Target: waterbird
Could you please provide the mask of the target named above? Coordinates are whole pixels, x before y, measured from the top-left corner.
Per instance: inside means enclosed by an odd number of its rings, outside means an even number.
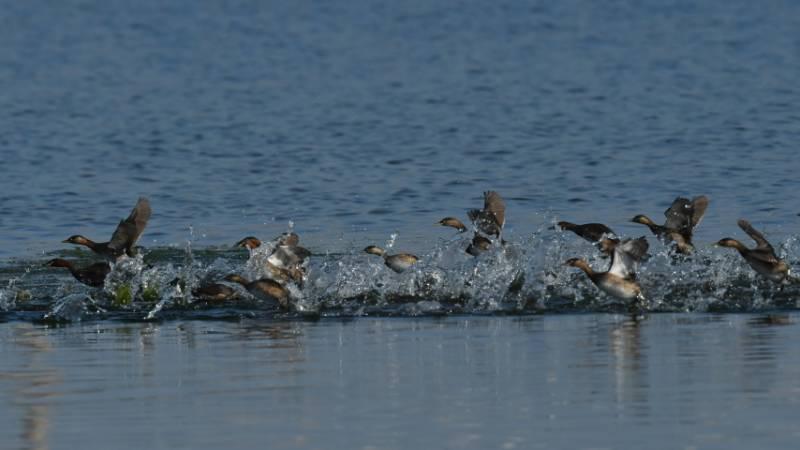
[[[457,230],[461,233],[467,232],[467,227],[459,219],[452,217],[445,217],[436,223],[443,226],[455,228]]]
[[[675,242],[676,253],[688,255],[693,252],[692,236],[694,228],[700,223],[706,211],[709,201],[706,196],[698,196],[691,200],[681,197],[677,197],[665,212],[666,221],[663,226],[655,223],[645,215],[637,215],[631,219],[632,222],[646,225],[654,235],[658,236],[664,243]]]
[[[756,272],[775,283],[786,284],[797,282],[797,279],[791,276],[789,265],[777,256],[773,247],[760,232],[753,228],[749,222],[741,218],[737,223],[740,228],[756,242],[756,247],[752,249],[746,247],[742,242],[732,238],[724,238],[718,241],[716,245],[722,247],[734,248]]]
[[[45,266],[67,268],[75,279],[86,285],[94,287],[100,287],[104,285],[105,279],[111,270],[109,263],[105,262],[100,262],[81,268],[76,267],[73,263],[67,260],[59,258],[55,258],[47,262]]]
[[[596,243],[605,237],[614,237],[617,235],[608,226],[598,223],[576,224],[564,221],[560,221],[556,224],[560,229],[570,231],[590,242]]]
[[[490,249],[492,244],[491,240],[477,233],[476,232],[471,242],[465,251],[469,254],[476,257],[481,254]]]
[[[309,250],[299,245],[299,237],[296,233],[291,232],[284,233],[271,241],[275,247],[271,254],[268,257],[268,261],[275,266],[283,268],[291,269],[303,264],[312,254]],[[257,237],[249,236],[242,239],[235,244],[235,247],[241,247],[246,248],[251,251],[261,246],[263,244]]]
[[[506,206],[501,196],[496,191],[486,191],[484,194],[484,206],[482,210],[474,209],[468,211],[468,216],[480,231],[488,235],[499,237],[504,225],[505,217],[505,212]]]
[[[192,295],[199,300],[204,301],[223,301],[234,298],[236,295],[236,290],[226,285],[218,283],[209,283],[200,286],[192,290]]]
[[[635,300],[634,307],[644,301],[641,287],[636,280],[635,272],[638,264],[646,254],[649,245],[644,237],[636,239],[627,239],[615,242],[611,240],[605,244],[611,249],[612,261],[609,269],[605,272],[595,272],[584,259],[572,258],[566,261],[565,265],[576,267],[582,270],[598,288],[610,295],[623,300]]]
[[[388,255],[385,250],[372,244],[364,249],[365,252],[371,254],[381,256],[384,260],[385,265],[398,273],[402,273],[420,260],[418,257],[412,254],[406,253],[400,253],[392,255]]]
[[[148,199],[144,197],[140,197],[127,219],[121,220],[111,237],[110,241],[101,243],[95,242],[81,235],[74,235],[61,242],[86,246],[95,253],[103,256],[109,260],[115,261],[124,254],[130,256],[134,256],[133,248],[136,242],[144,230],[151,215],[151,209]]]
[[[264,301],[275,302],[284,309],[288,307],[289,297],[289,290],[279,283],[273,280],[266,278],[250,281],[236,274],[230,274],[224,278],[225,281],[237,283],[241,285],[253,296]]]

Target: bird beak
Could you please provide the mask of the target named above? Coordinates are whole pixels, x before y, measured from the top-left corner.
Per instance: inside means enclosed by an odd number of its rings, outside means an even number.
[[[60,241],[63,243],[70,243],[69,239],[64,239],[66,240]]]

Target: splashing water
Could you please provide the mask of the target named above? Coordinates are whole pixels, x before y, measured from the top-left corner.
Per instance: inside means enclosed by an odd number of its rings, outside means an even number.
[[[386,267],[381,260],[356,249],[340,254],[314,254],[307,263],[307,274],[302,287],[288,283],[291,308],[278,314],[323,315],[400,315],[486,313],[534,314],[551,312],[626,311],[625,303],[601,293],[582,272],[563,264],[570,257],[584,257],[595,270],[605,270],[609,263],[591,244],[544,225],[520,240],[509,236],[505,246],[495,241],[490,250],[475,258],[464,252],[471,239],[463,235],[436,243],[411,269],[399,274]],[[240,298],[217,303],[197,301],[190,292],[200,285],[220,282],[227,274],[238,273],[251,280],[271,276],[265,264],[277,245],[272,240],[246,254],[242,249],[195,249],[192,228],[184,249],[158,248],[115,263],[102,289],[91,289],[72,280],[66,274],[50,271],[36,263],[7,268],[7,287],[0,290],[0,309],[9,313],[44,311],[43,316],[53,320],[78,320],[90,316],[98,318],[120,316],[143,319],[199,314],[234,316],[266,314],[267,308],[235,284]],[[777,286],[759,277],[735,252],[700,246],[693,257],[675,257],[666,247],[652,239],[649,258],[637,273],[650,311],[745,311],[796,308],[800,285]],[[800,251],[800,242],[793,236],[778,245],[780,253],[791,265]],[[385,247],[393,248],[399,235],[392,233]]]

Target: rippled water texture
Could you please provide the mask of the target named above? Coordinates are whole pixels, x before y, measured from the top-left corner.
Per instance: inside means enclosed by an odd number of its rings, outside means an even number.
[[[734,252],[709,245],[726,236],[745,239],[735,220],[747,217],[794,267],[799,267],[800,33],[800,2],[790,1],[400,1],[56,1],[1,2],[0,29],[0,448],[68,448],[758,448],[794,446],[798,398],[797,303],[800,285],[781,289],[759,280]],[[639,275],[651,313],[638,320],[618,315],[626,307],[602,294],[563,260],[581,255],[598,269],[607,264],[587,242],[549,229],[556,220],[606,223],[623,236],[647,235],[646,228],[628,221],[639,212],[658,219],[676,196],[709,195],[711,207],[694,235],[699,254],[688,262],[673,259],[650,237],[651,257]],[[292,311],[284,312],[247,297],[220,304],[197,302],[187,294],[191,287],[235,272],[258,277],[264,255],[230,247],[247,234],[269,239],[292,227],[313,254],[304,288],[292,290]],[[57,256],[89,263],[91,254],[59,242],[76,232],[104,241],[141,194],[150,198],[154,214],[142,238],[143,257],[116,266],[103,289],[88,289],[44,262]],[[498,190],[507,201],[505,246],[474,259],[462,252],[468,241],[433,223],[479,206],[485,189]],[[372,243],[419,255],[415,269],[396,275],[361,249]]]
[[[800,4],[789,0],[760,4],[748,1],[544,2],[332,2],[111,1],[85,2],[5,2],[0,15],[0,150],[3,156],[0,196],[1,257],[31,256],[64,247],[58,243],[73,232],[105,237],[141,193],[151,198],[155,215],[141,243],[149,247],[184,243],[192,224],[199,245],[228,245],[246,235],[275,235],[291,220],[314,251],[345,250],[399,232],[398,245],[413,252],[429,248],[443,232],[430,225],[444,215],[461,215],[479,202],[482,190],[497,189],[509,199],[508,231],[523,237],[536,228],[546,210],[576,221],[605,221],[626,233],[643,233],[627,221],[636,213],[660,214],[676,195],[709,194],[713,204],[697,238],[706,243],[736,231],[734,220],[741,216],[766,224],[778,239],[795,233],[798,223],[798,96]]]
[[[0,428],[8,433],[5,448],[249,448],[267,446],[271,448],[635,448],[646,442],[647,448],[792,448],[799,437],[795,415],[800,397],[800,352],[794,344],[800,337],[797,316],[701,315],[690,316],[661,314],[639,322],[612,315],[578,315],[517,318],[359,319],[354,321],[286,322],[243,321],[238,323],[177,321],[161,324],[99,324],[50,329],[19,322],[0,328],[0,354],[19,363],[0,370],[0,402],[14,406],[0,408]]]

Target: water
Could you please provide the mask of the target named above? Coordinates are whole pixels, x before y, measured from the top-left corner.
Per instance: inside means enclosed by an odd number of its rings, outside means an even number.
[[[11,406],[0,409],[5,448],[253,448],[267,444],[273,448],[631,448],[646,441],[648,448],[792,448],[798,437],[794,413],[800,400],[800,352],[794,344],[800,335],[797,314],[774,316],[661,314],[639,321],[613,315],[575,315],[516,318],[481,317],[434,319],[360,319],[353,321],[290,322],[243,321],[238,323],[182,321],[159,324],[100,324],[52,328],[16,323],[1,328],[0,353],[18,363],[2,371],[0,401]]]
[[[743,238],[735,220],[748,217],[794,267],[800,264],[797,142],[800,4],[791,1],[499,2],[362,1],[330,2],[47,1],[3,2],[0,12],[0,331],[2,448],[107,448],[108,442],[129,447],[243,448],[263,443],[267,430],[277,448],[536,447],[554,448],[647,446],[740,448],[788,446],[797,436],[789,425],[799,364],[792,348],[800,286],[779,289],[762,281],[732,251],[709,246],[724,236]],[[561,265],[568,257],[586,256],[596,268],[606,264],[587,243],[548,229],[556,220],[606,223],[626,237],[648,234],[629,219],[642,212],[658,220],[675,196],[709,195],[712,205],[695,235],[699,256],[677,263],[651,237],[651,259],[639,273],[650,311],[643,322],[629,322],[623,305],[600,294],[581,274]],[[277,311],[247,298],[218,305],[197,302],[185,293],[193,286],[235,272],[258,277],[262,255],[230,248],[247,234],[267,239],[292,228],[313,253],[306,287],[293,292],[293,311]],[[80,286],[62,270],[41,267],[56,255],[88,263],[92,255],[59,242],[77,232],[104,241],[141,195],[150,197],[154,214],[142,238],[143,258],[119,265],[101,291]],[[433,223],[446,215],[464,218],[488,188],[499,191],[507,201],[506,248],[475,259],[462,254],[467,242]],[[398,276],[361,251],[367,244],[387,245],[422,258],[416,269]],[[118,301],[120,289],[131,292],[132,304]]]

